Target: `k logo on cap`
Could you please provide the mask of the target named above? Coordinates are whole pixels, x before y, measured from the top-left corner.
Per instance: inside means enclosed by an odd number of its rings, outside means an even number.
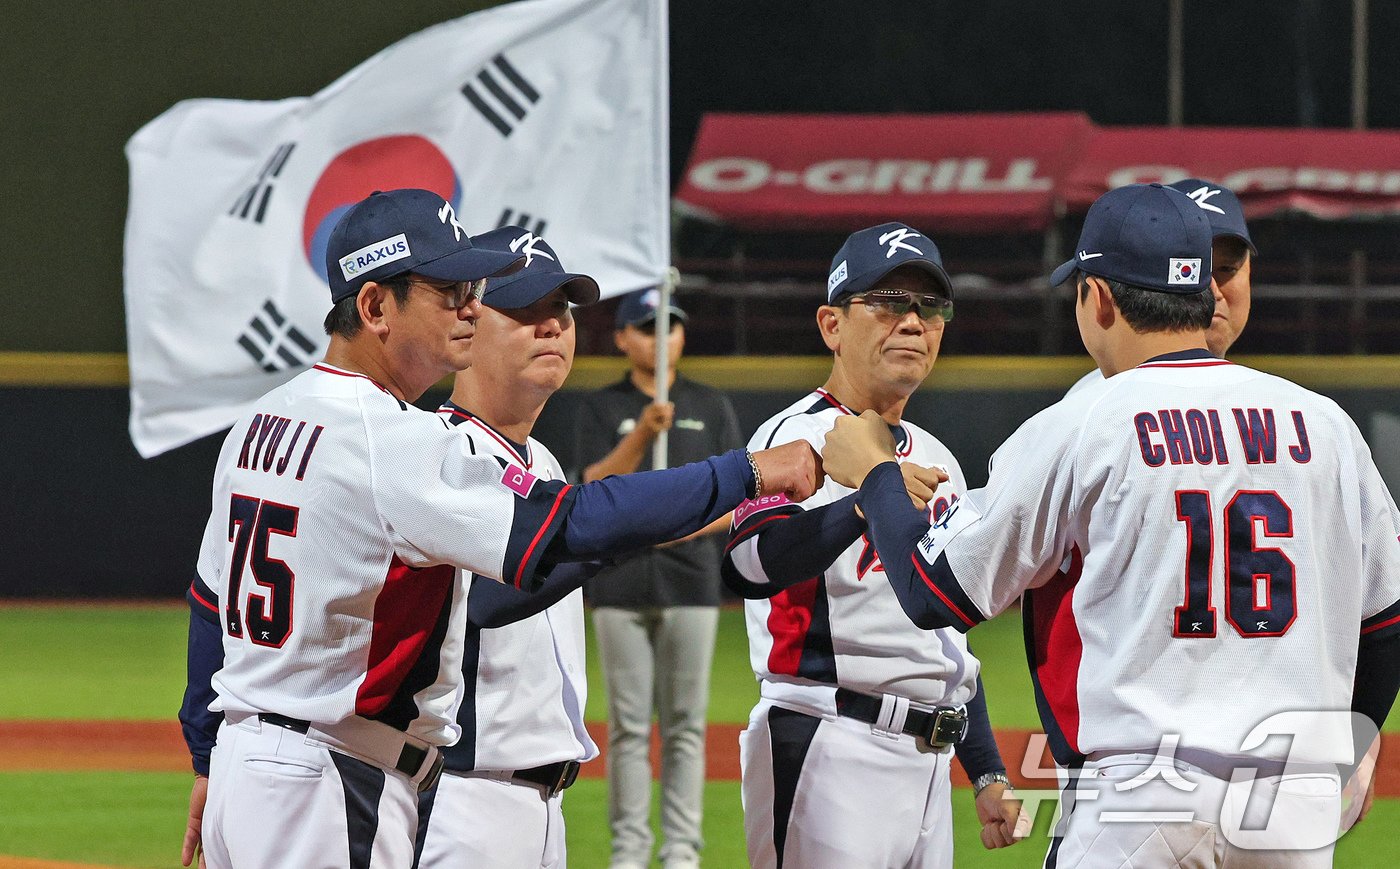
[[[850,235],[832,260],[828,278],[827,303],[835,305],[842,298],[869,290],[893,270],[902,266],[908,266],[928,272],[948,298],[952,298],[951,282],[943,266],[940,253],[933,241],[906,224],[892,222],[858,231]]]

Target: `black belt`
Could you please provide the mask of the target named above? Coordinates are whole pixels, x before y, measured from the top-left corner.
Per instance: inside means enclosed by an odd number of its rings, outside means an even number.
[[[570,760],[514,771],[511,776],[513,780],[541,786],[545,789],[548,797],[552,797],[575,783],[581,765],[578,761]]]
[[[939,707],[931,712],[909,708],[901,732],[923,738],[933,748],[940,749],[955,745],[963,740],[967,732],[968,722],[966,710],[950,707]],[[835,698],[838,715],[878,725],[883,704],[882,698],[867,695],[844,688],[837,688]]]
[[[395,766],[396,770],[411,778],[416,777],[431,754],[434,758],[432,762],[433,766],[418,784],[418,791],[426,791],[435,785],[441,773],[445,759],[442,751],[435,752],[405,741]],[[260,713],[258,717],[260,721],[304,734],[309,732],[310,722],[273,713]]]

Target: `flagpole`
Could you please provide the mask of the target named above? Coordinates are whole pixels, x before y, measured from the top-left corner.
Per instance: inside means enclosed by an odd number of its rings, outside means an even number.
[[[661,198],[657,220],[666,240],[662,249],[669,262],[660,285],[655,330],[656,339],[655,402],[662,403],[669,402],[670,370],[669,358],[670,312],[672,295],[680,277],[678,269],[671,265],[671,216],[669,160],[665,159],[652,166],[657,173],[658,189],[666,192]],[[655,0],[651,10],[656,16],[656,59],[660,77],[655,109],[659,120],[655,134],[658,138],[659,152],[669,157],[669,0]],[[668,465],[668,430],[661,430],[653,443],[653,469],[665,469]]]
[[[664,404],[669,401],[670,368],[669,363],[669,340],[671,324],[670,309],[673,290],[679,280],[679,271],[674,267],[669,267],[659,289],[657,312],[654,325],[656,340],[655,375],[655,402]],[[657,435],[653,444],[653,469],[665,469],[668,465],[668,430],[663,429]]]

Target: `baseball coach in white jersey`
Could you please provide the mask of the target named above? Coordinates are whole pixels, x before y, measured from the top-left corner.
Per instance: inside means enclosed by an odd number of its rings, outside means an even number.
[[[1282,379],[1226,362],[1206,349],[1214,302],[1210,286],[1211,227],[1199,207],[1179,191],[1136,184],[1105,193],[1089,211],[1075,257],[1055,272],[1051,283],[1072,282],[1082,340],[1107,378],[1032,417],[995,452],[988,484],[932,523],[910,507],[882,419],[840,419],[823,452],[827,474],[856,487],[889,582],[912,620],[922,627],[968,629],[1020,599],[1038,704],[1057,762],[1079,775],[1046,866],[1327,866],[1338,827],[1338,767],[1346,768],[1389,713],[1400,679],[1400,516],[1354,423],[1333,401]],[[1363,745],[1354,747],[1351,727],[1368,722]]]
[[[535,592],[552,565],[685,536],[726,513],[755,490],[810,495],[817,478],[811,448],[754,454],[736,451],[682,468],[616,477],[577,487],[541,478],[516,463],[478,452],[444,419],[410,405],[435,381],[467,366],[485,279],[518,269],[526,255],[475,248],[447,202],[428,190],[376,192],[348,210],[331,234],[326,262],[333,306],[325,321],[330,344],[324,361],[259,399],[229,433],[216,464],[210,516],[191,589],[190,681],[181,715],[197,772],[205,762],[210,776],[193,787],[184,859],[202,842],[209,867],[407,866],[412,862],[419,788],[431,783],[443,764],[440,749],[459,738],[455,712],[462,693],[461,646],[446,632],[464,596],[457,586],[456,567]],[[206,737],[218,725],[212,756]]]
[[[990,729],[979,679],[979,663],[957,631],[923,632],[905,619],[857,510],[854,490],[831,480],[804,502],[774,496],[745,503],[736,513],[722,572],[729,586],[744,597],[751,657],[762,695],[741,738],[742,781],[748,854],[754,867],[945,867],[953,865],[949,769],[953,746],[977,792],[976,803],[986,847],[1011,845],[1019,804],[1004,797],[1008,781]],[[908,400],[932,370],[953,307],[951,286],[934,241],[903,224],[889,223],[852,233],[833,260],[826,300],[815,320],[835,360],[827,383],[762,424],[749,444],[756,449],[789,442],[819,444],[837,419],[869,410],[892,435],[909,493],[930,518],[943,517],[967,491],[958,462],[940,441],[902,416]]]
[[[585,727],[586,679],[582,582],[601,565],[563,564],[550,571],[538,593],[531,594],[483,576],[464,575],[458,589],[467,594],[467,605],[448,632],[462,641],[464,699],[456,715],[462,738],[444,750],[445,766],[437,786],[420,793],[417,867],[424,869],[516,869],[566,866],[562,792],[574,783],[580,765],[599,754]],[[596,303],[600,289],[592,277],[565,272],[557,252],[541,237],[514,225],[472,238],[477,247],[525,252],[527,264],[517,273],[489,282],[476,328],[472,366],[456,374],[452,396],[437,411],[480,453],[523,468],[543,480],[564,480],[560,462],[530,433],[547,400],[562,386],[571,368],[576,340],[571,304]]]

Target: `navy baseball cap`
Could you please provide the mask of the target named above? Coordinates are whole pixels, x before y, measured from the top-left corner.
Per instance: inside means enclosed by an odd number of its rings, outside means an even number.
[[[592,304],[600,298],[600,287],[592,277],[565,272],[556,253],[542,238],[519,226],[506,226],[472,238],[473,247],[525,256],[525,267],[507,276],[494,278],[488,282],[482,303],[500,309],[511,309],[527,307],[557,289],[563,288],[568,301],[578,305]]]
[[[452,206],[437,194],[427,190],[409,188],[374,192],[353,206],[340,218],[329,238],[326,257],[327,274],[333,303],[354,295],[369,281],[378,281],[409,272],[444,281],[471,281],[510,273],[524,265],[525,255],[476,248],[459,222]]]
[[[1181,191],[1155,183],[1130,185],[1110,190],[1099,197],[1088,210],[1078,243],[1076,255],[1053,271],[1050,282],[1053,287],[1062,284],[1076,268],[1088,274],[1153,291],[1190,295],[1210,288],[1212,230],[1205,211]]]
[[[1253,256],[1257,256],[1257,250],[1249,234],[1242,206],[1236,194],[1228,188],[1199,179],[1189,178],[1167,185],[1186,194],[1205,212],[1215,237],[1227,236],[1237,238],[1244,242]]]
[[[839,299],[869,290],[893,270],[902,266],[918,268],[931,274],[948,298],[952,298],[951,282],[943,266],[940,253],[933,241],[905,224],[898,222],[890,222],[855,232],[849,236],[833,258],[829,272],[827,292],[828,304],[836,304]]]
[[[629,325],[639,327],[655,320],[660,302],[660,290],[654,287],[627,294],[622,297],[618,306],[615,319],[616,328],[621,329]],[[675,302],[673,295],[668,308],[672,320],[688,321],[688,315]]]

